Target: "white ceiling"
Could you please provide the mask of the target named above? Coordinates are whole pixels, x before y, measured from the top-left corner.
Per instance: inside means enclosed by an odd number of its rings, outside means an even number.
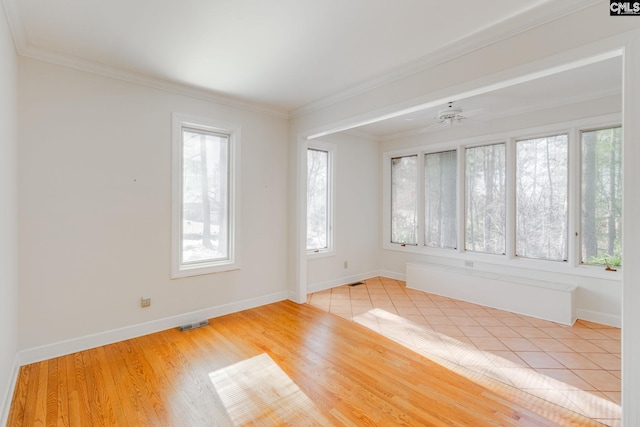
[[[611,58],[543,77],[464,99],[452,99],[454,107],[462,109],[461,115],[465,118],[452,126],[475,126],[480,129],[483,124],[513,116],[614,96],[622,96],[622,56],[616,56]],[[444,104],[355,128],[374,138],[386,138],[419,133],[424,133],[446,130],[451,126],[445,124],[440,124],[435,120],[439,110],[448,107]]]
[[[183,85],[283,113],[290,113],[321,100],[347,93],[351,89],[426,66],[436,57],[440,58],[461,53],[461,46],[468,48],[490,42],[592,4],[598,0],[460,0],[456,2],[432,0],[185,0],[3,0],[18,51],[24,55],[118,75],[143,76]]]

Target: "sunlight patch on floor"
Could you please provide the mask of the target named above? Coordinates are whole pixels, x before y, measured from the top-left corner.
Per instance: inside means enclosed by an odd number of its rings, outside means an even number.
[[[353,317],[353,321],[369,328],[442,365],[460,374],[477,382],[482,382],[483,377],[488,377],[499,381],[588,417],[610,425],[621,418],[621,407],[612,402],[520,365],[491,353],[481,350],[424,326],[378,308]]]
[[[330,425],[329,421],[324,417],[309,398],[269,356],[264,353],[210,373],[209,376],[221,401],[234,425]]]

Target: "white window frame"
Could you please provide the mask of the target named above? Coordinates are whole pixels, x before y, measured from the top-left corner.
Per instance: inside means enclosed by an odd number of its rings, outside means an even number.
[[[619,113],[600,116],[529,128],[455,140],[444,141],[383,152],[381,156],[382,182],[382,228],[381,232],[383,249],[474,263],[475,262],[588,277],[599,277],[608,279],[619,280],[622,268],[618,268],[619,272],[608,272],[598,265],[583,264],[579,263],[580,249],[580,237],[581,205],[579,184],[581,159],[579,146],[581,131],[620,126],[621,119]],[[568,215],[568,261],[559,261],[519,257],[515,256],[515,141],[551,135],[567,133],[569,138]],[[391,243],[391,159],[399,157],[417,154],[419,161],[427,154],[454,149],[458,151],[458,250],[425,246],[423,232],[418,232],[418,245],[403,245]],[[506,254],[492,254],[465,250],[465,149],[492,144],[506,143]],[[416,189],[418,197],[418,230],[423,229],[424,183],[423,165],[420,163],[418,182]]]
[[[582,137],[583,133],[587,132],[603,130],[620,127],[623,129],[620,120],[613,122],[607,122],[594,126],[584,126],[576,128],[575,133],[576,144],[575,145],[575,157],[580,166],[574,174],[576,185],[575,210],[576,224],[574,233],[576,242],[574,261],[575,265],[588,268],[602,268],[602,265],[586,263],[582,258],[582,241],[583,237],[582,226],[582,208],[583,204],[582,183]],[[622,150],[622,161],[624,164],[624,141],[623,139]],[[624,266],[624,253],[623,258],[622,266],[615,266],[615,268],[621,270]],[[624,189],[624,173],[622,179],[623,181],[620,190]],[[624,131],[622,137],[624,139]]]
[[[172,244],[171,279],[236,270],[240,268],[240,254],[239,250],[240,232],[240,211],[239,207],[240,193],[240,157],[241,127],[237,125],[206,118],[177,113],[173,113],[172,118]],[[227,135],[229,144],[228,203],[228,224],[229,228],[228,245],[228,257],[222,260],[182,263],[181,259],[182,247],[182,239],[183,163],[183,132],[184,128]]]
[[[566,130],[547,134],[540,134],[518,138],[512,141],[513,160],[506,159],[514,171],[512,186],[514,186],[513,193],[513,211],[511,220],[514,221],[512,240],[513,242],[513,249],[509,250],[510,255],[516,258],[567,263],[570,261],[570,251],[569,247],[571,246],[570,238],[571,206],[571,192],[576,190],[571,188],[571,177],[572,169],[577,167],[579,169],[581,165],[581,161],[575,162],[571,160],[572,154],[571,146],[581,143],[572,137],[570,130]],[[517,200],[517,183],[519,171],[517,169],[517,144],[521,142],[525,142],[537,139],[553,138],[558,136],[566,136],[567,142],[567,198],[566,196],[567,210],[565,216],[565,224],[567,229],[565,239],[565,243],[567,246],[566,259],[552,259],[531,257],[517,254],[517,240],[518,226],[516,217],[518,213]],[[510,229],[507,225],[507,238]],[[510,175],[506,177],[510,180]]]
[[[317,258],[335,255],[335,233],[334,229],[335,219],[336,169],[336,161],[337,145],[332,143],[316,140],[310,140],[307,144],[307,148],[305,151],[305,171],[307,168],[307,154],[309,149],[323,151],[328,153],[328,196],[327,198],[328,202],[327,211],[328,209],[327,222],[328,231],[327,234],[327,248],[307,249],[306,252],[308,258]]]

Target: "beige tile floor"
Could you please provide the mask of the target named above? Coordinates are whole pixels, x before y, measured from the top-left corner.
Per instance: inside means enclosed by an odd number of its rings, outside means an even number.
[[[620,329],[580,320],[572,327],[410,289],[401,281],[378,277],[356,286],[344,286],[310,294],[307,302],[311,305],[366,326],[454,370],[482,382],[497,380],[563,406],[612,426],[619,425],[621,392],[621,352]]]

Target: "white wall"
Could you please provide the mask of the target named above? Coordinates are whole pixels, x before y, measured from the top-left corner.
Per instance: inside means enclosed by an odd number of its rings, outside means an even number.
[[[22,57],[19,64],[19,124],[21,141],[19,152],[19,271],[20,275],[19,348],[24,350],[209,308],[242,303],[257,298],[286,299],[287,281],[287,158],[288,122],[283,119],[242,110]],[[176,112],[239,124],[242,128],[241,179],[241,269],[237,271],[170,280],[171,228],[171,112]],[[151,308],[142,309],[138,303],[142,295],[152,298]]]
[[[379,237],[378,233],[379,215],[379,176],[378,143],[364,138],[344,133],[324,137],[319,140],[336,144],[337,150],[336,154],[335,219],[334,223],[335,253],[329,256],[315,257],[311,256],[307,263],[307,279],[310,292],[352,282],[376,275],[378,270],[378,255]],[[348,267],[343,267],[346,260]]]
[[[14,371],[16,367],[18,320],[18,300],[17,275],[18,271],[17,248],[17,115],[17,57],[2,7],[0,7],[0,200],[0,364],[0,425],[4,425],[12,392]]]

